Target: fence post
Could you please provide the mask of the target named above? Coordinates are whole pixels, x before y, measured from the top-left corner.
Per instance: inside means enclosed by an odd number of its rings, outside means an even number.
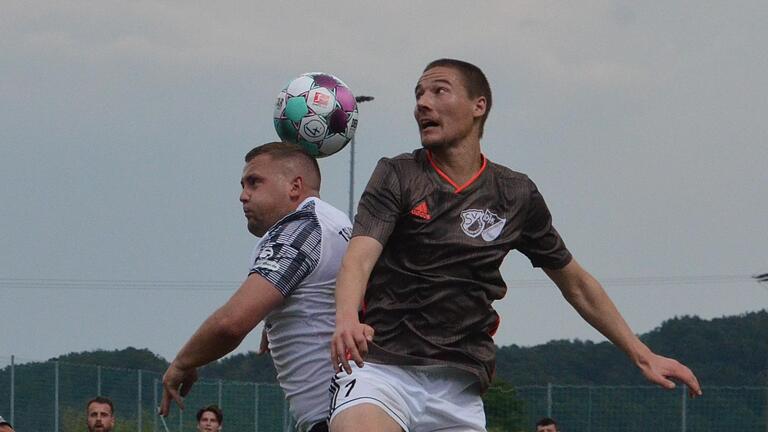
[[[59,362],[55,360],[54,365],[54,401],[54,432],[59,432]]]
[[[682,432],[686,432],[686,422],[687,412],[686,414],[687,409],[686,386],[682,385],[681,386],[682,403],[681,416],[681,422]]]
[[[290,424],[290,414],[288,406],[287,400],[283,400],[283,430],[285,431],[289,430]]]
[[[552,417],[552,383],[548,383],[547,386],[547,417]]]
[[[102,394],[101,387],[102,389],[102,381],[101,374],[102,368],[99,364],[99,366],[97,366],[97,396],[101,396]]]
[[[258,383],[254,383],[254,432],[258,432],[259,416],[259,385]]]
[[[219,379],[218,382],[218,399],[217,397],[218,406],[221,410],[222,408],[222,399],[223,383],[222,379]]]
[[[137,431],[142,432],[142,371],[140,368],[138,371],[137,394],[137,416],[138,414],[137,423]]]
[[[158,420],[159,412],[154,411],[159,409],[158,394],[158,379],[154,377],[153,382],[153,412],[155,412],[155,415],[153,415],[153,432],[157,432],[158,426]]]
[[[15,410],[15,356],[11,355],[10,381],[10,420],[13,425],[15,422],[15,416],[14,418]]]
[[[592,385],[588,385],[588,411],[587,426],[588,432],[591,432],[591,428],[592,406]]]

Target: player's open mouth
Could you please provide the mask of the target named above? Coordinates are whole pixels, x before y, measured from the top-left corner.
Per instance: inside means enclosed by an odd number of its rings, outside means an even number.
[[[439,126],[439,123],[433,120],[428,119],[424,119],[419,121],[419,127],[421,131],[423,131],[429,128]]]

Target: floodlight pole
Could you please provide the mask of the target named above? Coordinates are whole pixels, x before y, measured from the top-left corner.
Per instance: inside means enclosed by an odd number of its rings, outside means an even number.
[[[353,221],[354,211],[354,175],[355,153],[355,137],[354,134],[350,144],[350,164],[349,187],[349,192],[348,215],[351,221]],[[371,96],[356,96],[355,99],[356,103],[359,104],[366,102],[373,101],[375,97]]]

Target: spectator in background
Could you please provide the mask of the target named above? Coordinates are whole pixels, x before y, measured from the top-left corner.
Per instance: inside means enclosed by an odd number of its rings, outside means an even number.
[[[0,432],[15,432],[11,424],[7,421],[1,416],[0,417]]]
[[[113,402],[108,397],[98,396],[89,401],[86,406],[87,418],[87,426],[89,432],[112,432],[115,422]]]
[[[199,409],[196,415],[197,421],[197,428],[198,432],[218,432],[221,430],[223,422],[223,411],[216,405],[211,405]]]
[[[536,432],[559,432],[559,427],[554,419],[547,417],[540,419],[536,424]]]

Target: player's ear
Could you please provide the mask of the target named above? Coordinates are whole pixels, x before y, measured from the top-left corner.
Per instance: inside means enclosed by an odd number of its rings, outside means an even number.
[[[480,96],[474,101],[473,112],[474,117],[481,117],[486,114],[487,106],[487,100],[485,96]]]
[[[291,181],[289,185],[289,193],[292,198],[297,198],[302,195],[303,190],[305,185],[303,177],[299,176],[295,176]]]

